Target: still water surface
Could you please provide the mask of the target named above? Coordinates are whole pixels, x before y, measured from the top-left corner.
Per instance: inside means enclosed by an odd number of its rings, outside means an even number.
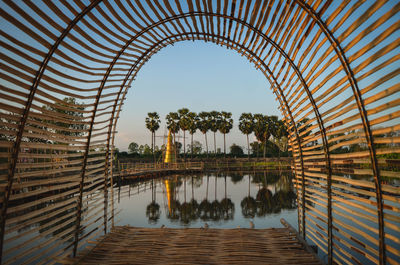
[[[137,182],[124,183],[115,185],[112,191],[116,213],[115,225],[127,225],[139,227],[159,227],[164,226],[173,228],[188,227],[204,227],[206,223],[211,228],[249,228],[251,221],[258,228],[282,227],[279,219],[283,218],[297,229],[297,218],[296,195],[292,182],[292,173],[288,171],[268,171],[251,173],[230,173],[186,175],[177,175]],[[334,227],[333,231],[335,248],[347,249],[354,242],[366,249],[369,258],[350,249],[360,264],[374,264],[377,259],[377,237],[378,225],[376,219],[378,214],[366,215],[369,219],[361,219],[357,213],[369,206],[369,213],[375,213],[375,198],[347,190],[352,185],[347,185],[344,189],[334,188],[335,196],[332,201]],[[57,239],[63,234],[74,229],[73,217],[69,217],[72,221],[61,227],[50,218],[44,220],[41,228],[31,232],[35,227],[22,223],[13,228],[13,232],[7,234],[3,257],[11,264],[21,264],[21,260],[27,264],[36,264],[30,258],[39,256],[46,262],[51,261],[56,252],[62,252],[64,247],[69,247],[68,253],[72,252],[73,237],[67,242],[58,245]],[[387,256],[393,260],[398,260],[400,229],[386,220],[388,225],[385,229],[386,236]],[[315,187],[307,191],[306,206],[316,210],[321,213],[326,212],[324,197],[319,198],[316,192],[325,193],[322,185],[319,189]],[[385,214],[390,213],[392,219],[400,220],[398,196],[393,201],[385,200]],[[312,218],[316,211],[306,214],[307,233],[327,225],[322,219]],[[96,228],[103,221],[100,217],[97,222],[81,231],[83,235]],[[317,249],[320,260],[327,261],[326,249]],[[103,191],[99,190],[93,197],[100,200],[99,206],[101,212]],[[394,187],[400,186],[398,179],[389,180]],[[315,241],[307,234],[307,240],[310,245],[315,245]],[[42,249],[41,244],[54,244],[52,249],[46,248]],[[23,253],[27,254],[22,260],[15,257]],[[359,177],[349,175],[345,178],[359,179]],[[323,244],[323,239],[318,237],[317,241]],[[388,212],[391,205],[395,210]],[[70,212],[69,216],[74,216],[74,212]],[[84,243],[81,248],[88,246]]]
[[[283,227],[279,220],[283,218],[298,230],[298,219],[296,201],[296,192],[293,186],[291,172],[268,171],[252,173],[231,173],[188,175],[176,175],[158,179],[126,184],[115,190],[119,199],[118,207],[120,211],[118,217],[120,221],[117,225],[128,225],[140,227],[159,227],[163,225],[174,228],[185,227],[204,227],[206,223],[210,228],[249,228],[251,221],[258,228]],[[365,248],[372,254],[377,253],[377,246],[371,243],[365,236],[371,239],[377,238],[377,222],[362,220],[361,225],[357,214],[359,202],[353,199],[336,195],[336,199],[332,201],[333,207],[334,228],[333,232],[335,246],[347,250],[348,242],[352,244],[356,243],[372,247]],[[308,191],[306,205],[322,213],[326,212],[325,199],[316,197],[314,193],[318,191],[315,187]],[[388,235],[386,239],[387,246],[393,250],[398,249],[398,241],[394,243],[393,238],[400,238],[399,230],[388,227],[385,231]],[[308,233],[317,229],[316,224],[323,228],[327,224],[316,218],[312,223],[310,217],[316,215],[312,212],[307,215],[306,228]],[[354,257],[362,264],[374,264],[378,254],[369,258],[353,251]],[[318,248],[318,255],[322,261],[327,262],[327,250]],[[395,261],[397,257],[390,250],[386,255]],[[310,245],[316,244],[307,233],[307,240]],[[386,200],[386,205],[392,205],[398,208],[398,204]],[[358,197],[363,195],[350,192],[345,189],[343,191]],[[364,197],[368,201],[374,202],[374,197]],[[400,217],[399,212],[394,212],[392,216]],[[347,178],[356,179],[356,176],[346,175]],[[318,238],[319,243],[323,242],[323,238]],[[326,192],[322,186],[320,192]],[[372,207],[371,213],[375,212]],[[339,192],[339,188],[334,191]]]
[[[118,191],[118,207],[121,211],[118,215],[118,225],[129,225],[139,227],[159,227],[163,225],[167,227],[204,227],[206,223],[211,228],[249,228],[251,222],[258,228],[283,227],[279,219],[283,218],[297,229],[297,219],[296,194],[291,181],[291,172],[277,172],[238,173],[219,173],[191,175],[176,175],[123,185]]]

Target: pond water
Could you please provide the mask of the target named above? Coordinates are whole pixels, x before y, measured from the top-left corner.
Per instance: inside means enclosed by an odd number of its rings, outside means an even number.
[[[186,175],[173,175],[167,177],[115,184],[112,193],[116,212],[115,225],[127,225],[139,227],[159,227],[164,226],[172,228],[202,227],[206,225],[211,228],[249,228],[251,223],[258,229],[283,226],[279,219],[283,218],[297,230],[298,226],[298,219],[296,201],[296,194],[292,181],[292,171],[266,171],[264,172],[242,173],[235,172]],[[362,264],[374,264],[377,257],[377,233],[378,229],[375,211],[374,196],[370,197],[347,189],[352,187],[348,185],[341,189],[337,188],[333,189],[335,196],[332,201],[333,207],[333,231],[335,247],[348,248],[349,244],[355,242],[357,247],[370,246],[367,250],[372,259],[355,252],[354,257]],[[59,235],[74,229],[73,219],[68,225],[59,228],[52,218],[47,218],[42,222],[42,226],[32,232],[29,230],[37,227],[20,224],[6,236],[4,257],[11,264],[20,264],[24,261],[28,264],[37,264],[27,259],[38,256],[48,262],[52,260],[54,254],[73,244],[73,237],[65,243],[56,245]],[[395,221],[400,219],[398,196],[385,201],[385,214],[392,219],[387,221],[385,244],[388,248],[387,257],[398,261],[398,249],[400,249],[400,230]],[[320,189],[314,188],[307,191],[306,205],[315,211],[306,213],[307,242],[311,245],[323,241],[320,237],[309,237],[312,231],[326,227],[323,219],[314,218],[315,212],[326,213],[325,200],[316,196],[325,192],[321,185]],[[103,190],[99,189],[93,196],[94,200],[98,200],[99,214],[102,214]],[[96,228],[104,220],[100,217],[97,222],[82,230],[83,234]],[[326,248],[322,249],[318,248],[318,254],[321,260],[327,262]],[[54,241],[54,248],[50,251],[36,247]],[[360,208],[369,210],[367,219],[360,219]],[[398,189],[400,182],[397,178],[389,183]],[[20,260],[12,260],[22,253],[29,253]],[[356,179],[356,176],[349,175],[345,178]],[[66,214],[74,217],[74,211]],[[370,190],[357,189],[364,193]],[[80,248],[87,247],[85,242]],[[73,252],[71,247],[68,251]],[[14,239],[9,243],[10,238]]]
[[[165,226],[170,228],[195,227],[204,227],[206,223],[211,228],[249,228],[252,222],[257,229],[276,227],[283,227],[280,221],[282,217],[298,231],[298,218],[296,202],[296,193],[292,181],[292,171],[267,171],[265,172],[241,173],[236,172],[189,175],[177,175],[131,183],[127,183],[115,188],[114,195],[117,200],[116,206],[119,212],[116,225],[127,225],[139,227],[158,227]],[[336,199],[332,200],[334,224],[341,230],[333,229],[334,241],[335,246],[346,249],[350,239],[362,246],[371,245],[370,241],[377,237],[378,228],[375,219],[358,221],[360,219],[357,215],[358,209],[370,201],[374,201],[374,197],[365,197],[366,202],[361,203],[353,199],[336,195]],[[319,190],[315,189],[308,189],[306,205],[321,213],[326,213],[325,200],[314,196],[314,192]],[[319,227],[325,228],[326,224],[322,221],[314,218],[312,223],[310,219],[306,219],[307,243],[316,247],[315,238],[313,242],[309,234]],[[399,229],[389,227],[384,231],[388,233],[385,243],[392,250],[398,249]],[[375,253],[375,257],[369,258],[359,253],[353,252],[355,258],[362,264],[374,264],[377,257],[377,247],[372,244],[374,249],[368,247],[368,251]],[[327,263],[327,257],[326,248],[321,249],[317,246],[317,252],[320,259]],[[398,258],[389,250],[386,255],[394,261]],[[386,205],[398,208],[398,203],[387,201]],[[307,212],[305,217],[310,218],[314,216],[315,212]],[[343,191],[355,196],[362,197],[357,193],[352,193],[343,188]],[[394,211],[393,218],[400,218],[400,213]],[[352,179],[356,177],[348,175],[347,178]],[[335,189],[334,193],[338,193],[341,189]],[[373,204],[370,212],[374,214]],[[321,187],[321,193],[326,191]],[[318,242],[324,239],[318,237]]]
[[[296,194],[291,181],[292,177],[292,172],[283,172],[271,171],[269,172],[241,173],[218,173],[190,175],[176,175],[122,185],[114,196],[118,198],[118,207],[121,211],[116,218],[120,220],[117,225],[129,225],[139,227],[159,227],[164,226],[173,228],[184,227],[203,227],[207,224],[211,228],[249,228],[251,221],[256,228],[283,227],[279,220],[283,218],[297,229],[297,219]]]

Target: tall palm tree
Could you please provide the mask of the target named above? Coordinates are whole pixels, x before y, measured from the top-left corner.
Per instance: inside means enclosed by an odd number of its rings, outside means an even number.
[[[265,135],[266,137],[267,125],[267,116],[265,116],[262,114],[255,114],[253,115],[254,121],[254,126],[253,130],[256,137],[259,142],[264,143]]]
[[[261,114],[256,114],[252,117],[254,117],[254,124],[255,124],[254,128],[254,132],[256,136],[257,140],[264,144],[263,156],[265,160],[267,143],[269,138],[276,135],[277,129],[278,117],[276,116],[269,116]]]
[[[268,120],[267,126],[268,126],[267,130],[269,134],[268,138],[266,138],[266,140],[264,144],[264,157],[265,159],[266,146],[267,140],[268,142],[269,137],[277,137],[278,125],[279,120],[277,116],[273,115],[274,116],[267,116],[267,122]]]
[[[205,138],[206,147],[207,157],[208,159],[208,146],[207,137],[207,133],[210,129],[210,122],[211,116],[210,118],[210,113],[206,112],[203,111],[198,114],[198,118],[199,118],[197,128],[204,134]]]
[[[276,132],[275,143],[278,147],[278,157],[280,162],[280,152],[282,151],[286,151],[287,147],[287,140],[288,135],[287,128],[285,124],[282,120],[279,120],[276,125]]]
[[[211,111],[210,114],[210,129],[214,134],[214,153],[216,157],[216,132],[218,131],[219,125],[219,121],[220,113],[216,111]]]
[[[152,152],[154,156],[155,138],[155,132],[159,129],[160,125],[160,120],[159,116],[157,112],[149,112],[148,115],[145,120],[146,126],[146,128],[150,130],[152,134]]]
[[[220,117],[218,124],[219,124],[218,128],[220,132],[224,135],[224,158],[226,155],[226,134],[229,133],[233,126],[233,119],[231,118],[232,114],[229,112],[222,111]]]
[[[193,158],[193,135],[196,131],[198,128],[198,123],[199,119],[196,113],[194,112],[189,112],[187,116],[188,116],[189,120],[189,125],[188,130],[191,135],[191,158]]]
[[[185,132],[189,129],[190,123],[190,119],[188,115],[189,113],[189,109],[185,108],[183,108],[178,110],[179,118],[179,126],[181,130],[182,130],[184,134],[183,138],[184,142],[183,146],[184,148],[184,161],[186,161],[185,140]]]
[[[174,147],[175,153],[175,157],[177,158],[176,138],[176,133],[178,133],[180,128],[179,125],[179,114],[176,112],[170,112],[170,113],[166,115],[166,119],[167,127],[171,132],[173,136]]]
[[[249,138],[249,134],[251,134],[254,130],[254,119],[252,114],[250,113],[242,113],[239,119],[239,128],[241,132],[247,136],[248,154],[248,159],[250,159],[249,153],[250,155]]]

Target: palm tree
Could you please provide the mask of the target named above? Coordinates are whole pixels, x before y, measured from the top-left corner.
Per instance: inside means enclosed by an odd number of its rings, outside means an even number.
[[[276,132],[275,143],[278,147],[278,157],[280,162],[280,152],[282,151],[286,151],[287,149],[288,135],[287,128],[285,124],[282,120],[279,120],[276,125]]]
[[[285,123],[281,120],[279,120],[278,122],[277,120],[276,129],[276,137],[280,138],[281,137],[288,136],[287,128]]]
[[[279,123],[278,117],[273,115],[274,116],[267,116],[267,122],[268,120],[267,127],[268,125],[267,131],[269,135],[268,137],[268,134],[264,144],[264,157],[265,159],[266,145],[266,144],[270,136],[275,137],[277,137],[278,125],[278,121]]]
[[[224,158],[226,155],[226,134],[229,133],[233,126],[233,119],[231,118],[232,114],[229,112],[222,111],[220,117],[220,119],[218,123],[219,124],[218,128],[220,132],[224,135]]]
[[[184,142],[183,146],[184,148],[184,161],[186,161],[185,140],[185,132],[189,129],[190,123],[190,119],[188,115],[189,113],[189,109],[185,108],[183,108],[178,110],[179,118],[179,126],[181,130],[182,130],[184,134],[183,138]]]
[[[250,113],[242,113],[239,119],[239,128],[241,132],[247,136],[248,154],[248,159],[250,159],[249,152],[250,152],[249,141],[249,134],[251,134],[254,130],[254,119],[252,114]]]
[[[220,113],[216,111],[211,111],[210,114],[210,129],[214,134],[214,152],[216,157],[216,132],[218,131],[219,123],[218,125],[220,114]]]
[[[263,156],[265,160],[266,151],[266,148],[268,140],[271,136],[276,136],[277,132],[278,117],[276,116],[269,116],[261,114],[256,114],[252,117],[254,117],[254,132],[257,139],[259,141],[264,144]]]
[[[179,125],[179,114],[176,112],[170,112],[170,113],[166,115],[166,119],[167,127],[171,132],[173,136],[174,148],[175,152],[175,156],[177,159],[177,154],[176,141],[175,135],[176,137],[176,133],[178,133],[180,128]]]
[[[149,112],[148,115],[145,120],[146,126],[146,128],[150,130],[152,134],[152,152],[154,156],[155,137],[155,131],[157,131],[159,129],[160,125],[160,120],[159,116],[157,112]]]
[[[207,157],[208,159],[208,146],[207,137],[207,133],[210,129],[210,122],[211,116],[210,118],[210,113],[206,112],[200,112],[198,115],[198,120],[199,118],[197,125],[198,129],[204,134],[205,138],[206,147]]]
[[[195,133],[198,128],[198,123],[199,119],[195,112],[189,112],[187,115],[189,119],[189,126],[188,130],[191,135],[191,158],[193,158],[193,134]]]
[[[265,135],[266,137],[267,125],[267,116],[265,116],[262,114],[254,114],[253,119],[254,117],[254,126],[253,130],[256,137],[259,142],[264,143]]]

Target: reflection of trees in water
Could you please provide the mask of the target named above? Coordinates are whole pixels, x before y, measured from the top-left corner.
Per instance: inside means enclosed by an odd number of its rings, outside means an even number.
[[[277,182],[281,177],[279,171],[271,171],[267,172],[265,171],[263,172],[256,172],[252,174],[252,182],[255,183],[259,184],[263,184],[265,185],[267,183],[272,184]]]
[[[211,206],[210,202],[206,199],[205,199],[200,203],[199,208],[199,215],[200,219],[204,221],[211,220]]]
[[[244,177],[244,174],[239,172],[233,172],[228,175],[232,178],[231,179],[232,183],[235,184],[242,181]]]
[[[167,216],[167,218],[171,220],[172,221],[179,221],[180,219],[180,215],[179,210],[181,207],[181,203],[180,205],[179,201],[173,200],[171,203],[171,205],[170,210],[166,212]]]
[[[203,175],[193,175],[191,178],[191,183],[193,187],[193,184],[195,188],[198,188],[202,186],[203,182]]]
[[[247,196],[241,201],[242,215],[246,218],[254,218],[256,213],[257,206],[256,205],[256,200],[252,197],[250,195],[250,189],[251,177],[252,176],[248,175],[248,196]]]
[[[272,193],[269,189],[263,188],[257,192],[256,199],[250,196],[245,197],[241,202],[242,214],[244,218],[264,217],[268,214],[281,212],[281,210],[288,210],[296,208],[296,194],[291,190],[287,191],[281,190],[272,195]]]
[[[234,220],[235,206],[233,201],[227,197],[227,177],[231,176],[231,181],[242,181],[245,176],[236,174],[215,176],[215,180],[214,187],[216,191],[217,178],[224,177],[225,183],[225,194],[223,200],[217,200],[216,194],[212,195],[213,199],[209,200],[209,176],[207,176],[207,180],[203,180],[203,177],[197,176],[190,176],[174,178],[169,178],[171,199],[170,202],[170,208],[166,213],[166,218],[173,222],[178,222],[185,226],[200,220],[204,222],[209,221],[216,222]],[[241,211],[244,218],[263,217],[272,213],[278,213],[283,209],[296,209],[296,194],[293,192],[290,174],[282,174],[271,172],[265,173],[261,172],[253,175],[248,175],[249,189],[248,194],[241,202]],[[160,207],[155,201],[155,193],[153,193],[153,202],[148,205],[146,211],[146,215],[150,223],[158,223],[161,213]],[[205,198],[200,202],[194,198],[195,189],[201,188],[203,181],[206,186],[205,193]],[[256,183],[261,184],[256,195],[253,198],[250,193],[250,187],[251,183]],[[179,184],[184,190],[185,197],[181,198],[183,202],[179,201],[176,196]],[[191,189],[187,191],[191,196],[191,201],[186,201],[186,188]],[[270,184],[275,192],[273,195]],[[186,184],[189,179],[189,188]]]
[[[151,224],[156,224],[158,221],[160,217],[161,212],[160,211],[160,205],[153,201],[147,206],[146,211],[146,215],[148,218],[148,222]]]
[[[249,194],[241,202],[242,214],[244,218],[264,217],[268,214],[281,212],[281,210],[287,209],[287,210],[296,208],[296,195],[292,188],[291,178],[289,173],[280,175],[275,172],[262,173],[253,175],[253,183],[262,184],[262,188],[259,189],[256,195],[256,198],[250,196],[250,185],[249,188]],[[276,192],[274,194],[267,188],[267,184],[274,184]],[[250,175],[249,177],[249,185],[250,183]]]
[[[288,210],[296,208],[296,194],[291,190],[287,191],[281,190],[272,195],[271,191],[262,187],[257,194],[256,199],[256,203],[255,205],[256,209],[253,209],[258,217],[262,217],[272,213],[279,213],[283,210]],[[254,203],[252,206],[254,207]]]
[[[180,222],[184,224],[188,224],[193,221],[196,221],[199,217],[198,211],[199,205],[196,200],[192,199],[189,203],[183,203],[178,209],[180,220]]]
[[[158,221],[160,217],[161,213],[160,209],[160,205],[157,203],[156,202],[156,185],[154,185],[154,179],[152,179],[151,182],[152,201],[146,208],[146,215],[148,218],[148,222],[151,224],[156,224]]]
[[[177,187],[181,187],[183,183],[182,178],[185,179],[186,177],[187,176],[173,175],[172,174],[171,179],[174,179],[174,185]]]
[[[295,192],[291,190],[287,191],[280,190],[275,194],[274,195],[274,201],[281,205],[281,208],[284,209],[294,209],[297,207],[296,204],[296,196]]]
[[[228,198],[227,197],[227,177],[225,174],[224,179],[224,191],[225,189],[224,195],[224,199],[220,201],[222,217],[225,220],[229,220],[233,219],[234,215],[235,207],[233,202]]]
[[[167,218],[173,221],[178,221],[186,225],[198,220],[207,221],[218,221],[225,220],[223,221],[233,220],[234,217],[235,207],[234,203],[230,199],[226,198],[220,201],[216,200],[211,202],[207,200],[203,200],[200,204],[194,198],[189,202],[181,204],[179,201],[175,201],[175,203],[171,204],[171,212],[167,214]]]
[[[210,220],[215,221],[219,221],[221,218],[220,209],[220,205],[218,201],[219,200],[214,200],[210,205]]]
[[[272,200],[272,192],[268,189],[264,187],[258,191],[256,197],[257,205],[257,209],[256,213],[258,217],[264,216],[268,213],[271,213],[273,210],[273,206],[274,204]]]
[[[221,212],[223,220],[233,220],[234,216],[235,208],[234,204],[229,198],[225,198],[220,202],[221,208]]]
[[[246,196],[241,202],[242,213],[243,217],[248,218],[254,218],[256,214],[257,209],[257,205],[256,201],[253,197],[249,196]]]
[[[283,190],[287,192],[291,190],[292,190],[291,181],[291,179],[288,174],[282,174],[280,178],[278,180],[276,184],[279,189],[279,190]]]
[[[210,212],[211,206],[208,200],[209,181],[209,176],[207,173],[206,191],[206,198],[200,203],[199,208],[199,215],[200,219],[204,221],[206,220],[210,220],[211,216],[211,210]]]
[[[174,221],[178,221],[179,220],[182,224],[187,225],[199,219],[203,221],[212,221],[216,222],[222,220],[228,221],[233,219],[235,211],[235,205],[231,199],[227,198],[226,193],[226,176],[225,179],[225,198],[220,201],[218,201],[215,193],[215,198],[212,202],[208,200],[208,192],[209,178],[207,175],[207,181],[206,198],[199,204],[194,198],[194,186],[202,186],[195,183],[204,183],[201,178],[201,182],[198,178],[194,177],[191,178],[192,190],[192,198],[190,202],[186,202],[186,196],[183,197],[185,201],[182,205],[175,197],[171,203],[171,213],[167,214],[167,218]],[[186,195],[186,180],[184,180],[184,194]],[[215,177],[215,186],[217,183]]]

